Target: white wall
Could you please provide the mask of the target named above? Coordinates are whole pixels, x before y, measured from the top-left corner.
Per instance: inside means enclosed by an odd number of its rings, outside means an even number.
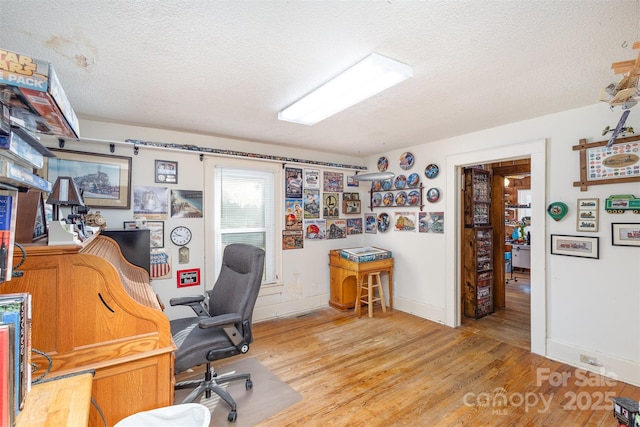
[[[620,111],[611,112],[605,104],[595,105],[431,143],[415,144],[407,142],[407,149],[383,152],[364,160],[297,149],[288,149],[251,142],[128,126],[83,121],[81,130],[83,137],[122,141],[127,138],[197,145],[352,164],[364,164],[374,171],[380,154],[388,157],[393,172],[419,172],[425,185],[438,187],[443,195],[438,203],[426,205],[424,211],[445,211],[445,234],[399,232],[391,231],[374,235],[367,234],[335,240],[307,241],[303,250],[282,251],[282,291],[261,297],[256,308],[256,320],[287,315],[327,306],[329,298],[328,251],[334,248],[370,245],[391,249],[395,258],[394,287],[394,307],[441,323],[452,324],[459,315],[452,303],[457,297],[455,270],[451,266],[456,253],[456,216],[460,206],[455,197],[456,170],[446,168],[456,158],[474,158],[467,153],[475,152],[508,157],[513,146],[531,141],[544,141],[543,163],[533,173],[543,177],[544,189],[536,200],[533,217],[535,259],[532,276],[539,284],[535,316],[542,319],[543,328],[534,333],[542,338],[542,345],[532,350],[585,369],[595,369],[634,384],[640,384],[640,252],[639,248],[611,246],[610,222],[640,222],[640,216],[629,213],[616,216],[604,213],[602,206],[605,198],[613,194],[634,194],[640,198],[639,183],[592,186],[584,193],[571,184],[579,179],[579,155],[571,149],[583,137],[592,142],[602,140],[601,131],[606,125],[614,126],[620,117]],[[139,156],[132,156],[131,148],[118,146],[115,154],[133,157],[133,185],[153,185],[152,160],[159,158],[179,160],[179,189],[203,189],[203,170],[196,154],[172,151],[169,158],[164,152],[141,149]],[[600,260],[549,255],[549,234],[593,235],[600,237]],[[596,197],[601,200],[599,232],[594,233],[577,233],[575,209],[577,198]],[[206,267],[200,254],[204,245],[202,234],[203,220],[188,220],[195,236],[191,246],[192,263],[185,267]],[[563,201],[570,207],[569,215],[557,223],[541,211],[552,201]],[[154,287],[164,300],[178,293],[173,279],[154,281]],[[400,171],[398,160],[403,151],[410,151],[416,156],[416,164],[411,171]],[[131,211],[103,211],[110,225],[131,219]],[[65,148],[108,153],[108,146],[71,142]],[[440,175],[431,181],[424,177],[424,167],[434,162],[441,167]],[[579,361],[580,353],[594,357],[603,365],[596,369]],[[640,120],[632,113],[627,123],[640,130]],[[185,220],[168,220],[165,228],[167,232]],[[361,184],[361,198],[366,201],[368,188]],[[167,310],[169,317],[175,316],[178,312]],[[165,247],[173,249],[165,237]],[[177,248],[172,256],[177,260]]]
[[[444,196],[438,203],[426,206],[427,211],[445,211],[446,233],[455,233],[459,206],[452,183],[456,183],[455,170],[446,170],[451,158],[478,159],[479,163],[489,158],[510,158],[514,146],[534,141],[546,141],[546,169],[543,161],[533,172],[532,181],[537,174],[545,174],[544,210],[553,201],[564,201],[569,207],[569,215],[557,223],[535,206],[532,228],[538,237],[532,238],[534,251],[532,281],[535,275],[543,289],[539,289],[538,309],[532,313],[532,317],[541,316],[545,328],[537,332],[543,339],[542,345],[532,350],[586,369],[593,368],[580,362],[580,353],[594,357],[603,365],[596,370],[640,385],[640,315],[638,309],[640,298],[640,249],[611,245],[611,222],[640,222],[640,216],[629,212],[622,215],[606,214],[603,208],[605,198],[613,194],[634,194],[640,198],[640,183],[632,183],[591,186],[585,193],[572,185],[579,179],[579,154],[571,149],[582,137],[591,142],[603,140],[602,129],[607,125],[614,127],[620,117],[620,111],[611,112],[604,103],[431,143],[410,146],[402,150],[381,153],[393,163],[407,149],[415,155],[418,169],[422,172],[427,164],[435,163],[441,166],[441,175],[432,181],[425,180],[425,185],[439,187]],[[389,232],[371,239],[365,237],[366,244],[376,244],[394,251],[396,273],[394,280],[398,308],[444,323],[459,316],[447,302],[457,295],[456,268],[451,268],[452,260],[447,258],[460,253],[452,245],[456,243],[456,236],[442,236],[427,234],[413,235],[397,232]],[[550,234],[561,234],[598,236],[600,240],[600,259],[595,259],[549,255]],[[601,203],[599,231],[594,233],[576,233],[576,208],[577,198],[600,198]],[[632,114],[627,123],[638,129],[639,119]],[[366,165],[375,167],[377,155],[369,158]],[[401,172],[396,162],[395,173]],[[535,297],[532,289],[532,305]],[[487,158],[485,152],[492,152]]]

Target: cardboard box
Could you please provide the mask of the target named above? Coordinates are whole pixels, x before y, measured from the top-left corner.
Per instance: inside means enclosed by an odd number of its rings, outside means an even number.
[[[372,247],[361,247],[357,248],[350,248],[341,250],[341,257],[359,263],[363,262],[367,262],[391,258],[392,254],[391,252],[383,249]]]
[[[0,49],[0,87],[2,99],[17,109],[28,109],[32,114],[37,115],[43,119],[36,129],[31,128],[27,122],[23,125],[31,130],[54,135],[79,138],[79,121],[60,83],[52,65],[48,62],[6,50]],[[42,122],[47,125],[48,129],[43,129]]]

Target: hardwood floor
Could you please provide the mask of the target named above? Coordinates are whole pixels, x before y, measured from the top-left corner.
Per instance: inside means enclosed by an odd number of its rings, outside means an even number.
[[[592,374],[530,353],[528,349],[474,331],[472,327],[451,328],[396,310],[384,314],[377,306],[374,319],[364,316],[359,320],[352,311],[342,312],[328,308],[296,317],[265,321],[254,325],[255,340],[247,357],[254,357],[303,396],[302,401],[260,424],[264,426],[519,426],[616,426],[610,397],[625,396],[640,401],[640,388]],[[230,363],[240,358],[236,357],[225,361]]]
[[[488,336],[515,346],[530,350],[530,277],[528,273],[514,272],[513,277],[508,273],[509,280],[506,285],[505,299],[507,304],[505,308],[496,309],[494,313],[481,319],[462,318],[462,329],[475,333]]]

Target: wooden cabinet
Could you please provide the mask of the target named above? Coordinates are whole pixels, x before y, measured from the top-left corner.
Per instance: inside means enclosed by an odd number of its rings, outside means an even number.
[[[105,415],[108,426],[134,413],[173,404],[173,352],[175,348],[171,335],[169,320],[162,311],[139,304],[126,291],[114,266],[98,256],[81,253],[79,246],[62,246],[26,245],[27,256],[23,265],[17,268],[25,273],[2,285],[0,293],[29,292],[32,296],[32,347],[48,354],[53,362],[49,376],[53,377],[90,369],[96,370],[92,386],[92,396]],[[44,357],[34,354],[32,360],[37,366],[36,377],[45,371],[47,363]],[[93,406],[89,416],[89,425],[104,425],[97,411]],[[15,264],[20,259],[16,255]]]
[[[491,193],[491,175],[489,171],[477,168],[467,168],[464,173],[465,190],[464,195],[465,198],[464,203],[464,223],[465,227],[481,226],[490,225]]]
[[[465,316],[478,319],[494,312],[494,295],[493,248],[493,227],[486,226],[484,227],[464,228],[464,235],[465,240],[464,255],[464,312]]]
[[[356,284],[360,282],[361,277],[367,272],[384,271],[388,272],[389,298],[389,303],[390,309],[393,309],[393,268],[394,262],[393,258],[358,263],[341,257],[339,249],[329,251],[330,281],[330,298],[329,305],[340,310],[346,310],[355,307],[356,291]]]

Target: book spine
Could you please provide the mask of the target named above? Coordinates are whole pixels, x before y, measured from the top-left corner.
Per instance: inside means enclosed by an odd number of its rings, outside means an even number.
[[[0,282],[11,280],[12,274],[13,258],[15,235],[17,212],[17,192],[10,190],[0,190]]]
[[[21,326],[18,302],[1,307],[0,310],[3,310],[1,318],[3,323],[14,324],[14,371],[13,379],[14,389],[13,387],[14,413],[16,416],[20,412],[21,380],[21,373],[20,369],[21,361]]]
[[[10,354],[12,350],[12,344],[10,330],[10,325],[2,324],[0,327],[0,371],[3,375],[0,375],[0,426],[7,426],[11,425],[11,415],[13,412],[11,404],[11,397],[13,390],[10,386],[10,377],[11,373],[10,358]]]

